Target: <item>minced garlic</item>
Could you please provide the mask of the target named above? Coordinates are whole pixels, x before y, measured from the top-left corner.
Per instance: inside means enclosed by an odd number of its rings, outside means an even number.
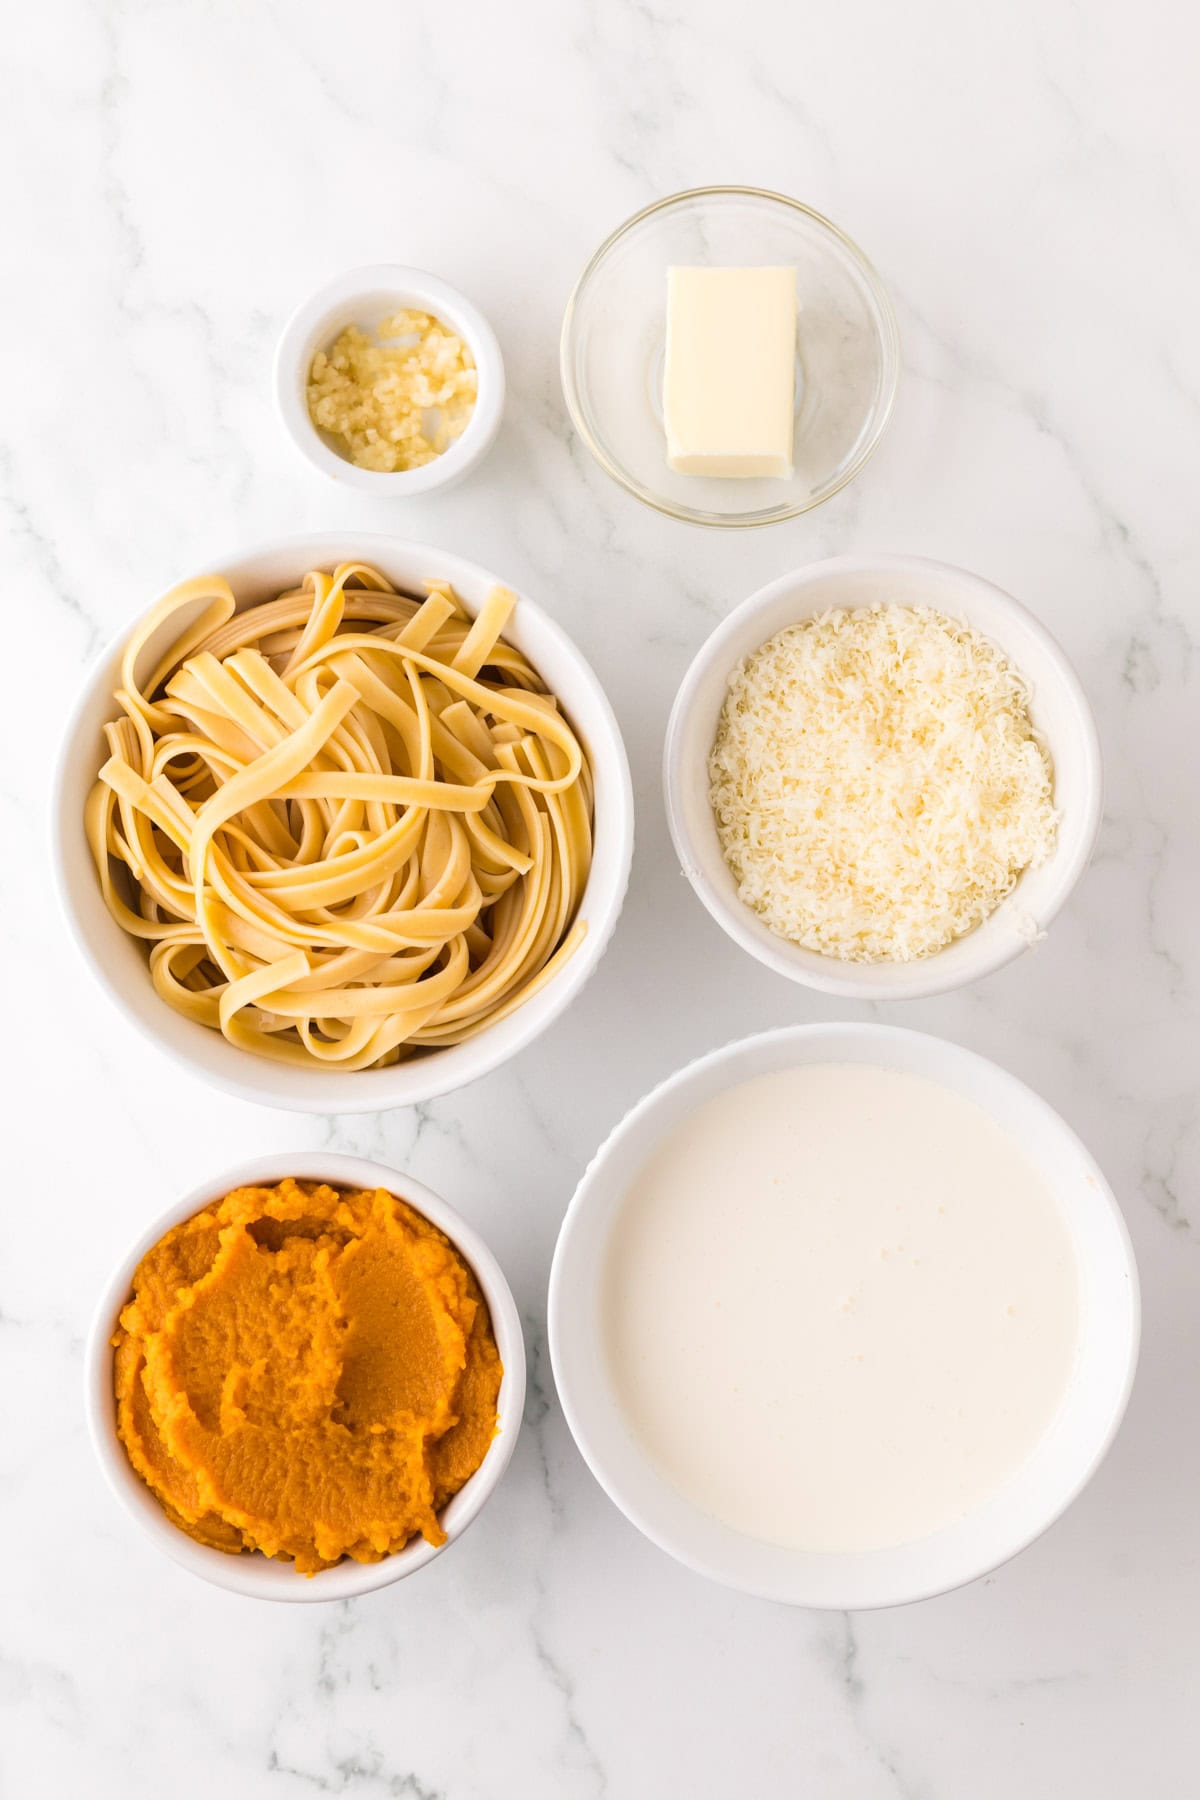
[[[379,322],[373,340],[354,325],[345,328],[329,351],[318,351],[313,359],[306,396],[312,422],[336,440],[339,452],[357,466],[383,473],[414,469],[434,460],[465,430],[475,404],[479,377],[469,346],[432,314],[405,308]]]

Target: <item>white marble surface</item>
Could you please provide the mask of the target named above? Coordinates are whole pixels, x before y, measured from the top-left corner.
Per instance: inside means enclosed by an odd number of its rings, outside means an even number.
[[[989,9],[936,0],[801,8],[776,0],[518,0],[509,7],[46,1],[5,41],[3,330],[4,738],[6,1162],[0,1317],[5,1430],[0,1438],[0,1787],[11,1796],[592,1796],[852,1796],[854,1800],[1102,1800],[1194,1794],[1200,1600],[1200,1156],[1196,793],[1200,400],[1195,22],[1177,0],[1027,0]],[[971,992],[887,1013],[983,1050],[1038,1087],[1086,1137],[1122,1197],[1142,1268],[1146,1315],[1142,1373],[1121,1439],[1095,1484],[1046,1539],[991,1580],[909,1610],[847,1618],[780,1610],[704,1585],[638,1538],[589,1477],[564,1428],[545,1360],[544,1289],[556,1226],[585,1159],[635,1095],[694,1052],[761,1026],[849,1010],[779,983],[724,941],[674,870],[659,799],[658,752],[670,695],[695,645],[736,599],[800,560],[865,546],[926,553],[985,572],[1035,607],[1074,656],[1100,714],[1108,768],[1108,815],[1097,860],[1044,946]],[[640,806],[638,855],[624,920],[599,974],[567,1018],[508,1070],[415,1116],[294,1120],[198,1090],[132,1035],[91,987],[48,898],[44,848],[48,776],[62,712],[96,646],[174,578],[235,547],[282,532],[376,526],[461,549],[537,594],[593,657],[626,729]],[[327,1143],[381,1157],[437,1186],[483,1228],[511,1275],[527,1320],[534,1378],[525,1430],[505,1486],[470,1537],[421,1577],[352,1606],[269,1609],[194,1583],[144,1542],[102,1487],[81,1423],[80,1342],[101,1278],[140,1223],[215,1163],[260,1150]],[[592,467],[567,427],[556,374],[557,325],[573,276],[602,234],[651,197],[703,180],[753,180],[804,196],[861,239],[896,296],[906,354],[892,432],[862,479],[815,516],[753,534],[709,535],[648,514]],[[462,284],[493,318],[508,360],[511,400],[497,452],[472,484],[405,509],[349,497],[298,462],[270,413],[270,351],[295,300],[344,265],[411,260]]]

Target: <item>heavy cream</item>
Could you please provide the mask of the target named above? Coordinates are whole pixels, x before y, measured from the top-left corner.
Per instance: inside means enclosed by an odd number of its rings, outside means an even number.
[[[711,1098],[667,1138],[635,1179],[614,1226],[604,1278],[604,1333],[612,1377],[632,1427],[671,1482],[700,1508],[749,1536],[812,1551],[863,1551],[919,1539],[979,1508],[1027,1460],[1053,1419],[1071,1376],[1078,1333],[1078,1283],[1072,1244],[1053,1195],[1017,1144],[980,1108],[930,1080],[862,1063],[803,1066],[755,1078]]]

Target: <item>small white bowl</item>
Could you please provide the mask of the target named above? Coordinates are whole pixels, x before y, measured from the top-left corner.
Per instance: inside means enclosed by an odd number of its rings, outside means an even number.
[[[815,1024],[778,1030],[730,1044],[686,1066],[646,1096],[627,1114],[593,1158],[569,1206],[556,1248],[549,1287],[549,1341],[555,1380],[567,1422],[591,1471],[618,1507],[646,1536],[686,1566],[713,1580],[778,1602],[841,1610],[897,1605],[941,1593],[988,1573],[1029,1545],[1061,1515],[1098,1469],[1124,1415],[1136,1368],[1140,1321],[1137,1270],[1122,1214],[1101,1172],[1071,1130],[1042,1099],[998,1066],[950,1042],[917,1032],[872,1024]],[[863,1553],[809,1553],[751,1539],[704,1513],[667,1482],[627,1421],[602,1354],[601,1292],[611,1229],[630,1185],[663,1138],[713,1095],[756,1076],[797,1065],[832,1062],[872,1063],[931,1079],[980,1106],[1017,1141],[1056,1196],[1074,1247],[1080,1283],[1080,1338],[1074,1372],[1056,1418],[1027,1462],[985,1505],[954,1525],[906,1545]]]
[[[85,800],[105,756],[102,726],[119,712],[112,699],[126,633],[104,652],[90,671],[65,731],[52,804],[53,857],[60,900],[70,929],[95,977],[121,1011],[144,1035],[191,1071],[240,1098],[302,1112],[354,1113],[418,1104],[461,1087],[498,1067],[535,1039],[572,1002],[600,960],[621,911],[633,854],[632,782],[619,727],[600,682],[570,638],[533,601],[520,596],[504,635],[523,652],[558,698],[590,757],[594,775],[593,862],[578,914],[589,926],[582,944],[554,978],[506,1017],[465,1042],[383,1068],[348,1072],[291,1066],[237,1048],[217,1032],[174,1012],[154,991],[144,950],[110,916],[100,890],[83,826]],[[210,569],[227,577],[241,606],[274,597],[299,583],[307,571],[357,559],[377,567],[400,589],[419,593],[428,578],[447,579],[471,612],[480,606],[498,578],[460,557],[384,535],[351,532],[280,540],[237,556],[215,559]]]
[[[494,331],[478,309],[460,292],[431,273],[399,265],[376,265],[348,271],[317,291],[294,312],[277,347],[274,370],[275,398],[282,423],[298,450],[316,468],[334,480],[381,498],[405,498],[454,485],[484,458],[496,435],[504,408],[505,382],[503,359]],[[386,472],[363,469],[349,461],[311,420],[307,399],[308,377],[316,351],[329,348],[344,329],[354,324],[370,336],[383,318],[401,308],[413,308],[434,314],[470,346],[478,371],[478,394],[469,422],[459,438],[431,462],[413,470]]]
[[[265,1156],[233,1167],[197,1186],[148,1227],[121,1259],[105,1289],[91,1324],[85,1355],[85,1408],[90,1437],[110,1488],[158,1546],[188,1571],[218,1586],[255,1598],[302,1603],[344,1600],[390,1585],[426,1566],[462,1536],[498,1486],[514,1450],[522,1418],[526,1378],[524,1342],[516,1304],[502,1270],[483,1240],[450,1206],[420,1182],[374,1162],[324,1151]],[[503,1368],[496,1435],[480,1467],[440,1514],[447,1542],[438,1548],[419,1538],[376,1564],[360,1564],[347,1559],[309,1579],[290,1565],[255,1553],[228,1554],[199,1543],[172,1524],[147,1486],[133,1470],[116,1431],[111,1338],[121,1311],[131,1294],[134,1273],[142,1257],[166,1232],[241,1185],[274,1185],[288,1176],[354,1188],[382,1187],[404,1199],[447,1235],[473,1270],[486,1300]]]
[[[668,724],[664,756],[665,800],[671,835],[684,872],[708,911],[735,942],[777,973],[817,990],[857,1000],[916,999],[963,986],[1009,963],[1040,936],[1064,904],[1090,858],[1100,822],[1103,784],[1099,738],[1090,708],[1077,676],[1053,637],[1027,609],[991,582],[949,565],[901,555],[839,557],[794,570],[755,593],[734,610],[704,643],[682,680]],[[1060,819],[1055,849],[1042,867],[1025,872],[1008,898],[979,927],[932,956],[907,963],[847,963],[792,944],[775,933],[740,899],[720,844],[709,796],[708,761],[731,674],[738,663],[785,627],[828,610],[866,606],[877,602],[929,606],[964,620],[999,646],[1031,685],[1031,719],[1046,740],[1054,771],[1054,801]]]

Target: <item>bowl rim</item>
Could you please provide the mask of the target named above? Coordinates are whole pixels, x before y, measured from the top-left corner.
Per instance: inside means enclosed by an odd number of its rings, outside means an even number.
[[[509,1284],[495,1256],[477,1230],[433,1190],[416,1178],[369,1159],[327,1151],[278,1152],[241,1160],[196,1185],[145,1226],[115,1264],[102,1289],[89,1325],[84,1354],[84,1405],[88,1434],[110,1491],[158,1547],[189,1572],[217,1586],[248,1597],[286,1603],[318,1603],[348,1599],[388,1586],[428,1565],[457,1542],[481,1512],[504,1475],[520,1433],[526,1385],[526,1359],[521,1319]],[[403,1549],[371,1565],[345,1560],[308,1580],[286,1565],[253,1553],[232,1555],[199,1543],[170,1522],[150,1490],[133,1469],[116,1432],[113,1415],[111,1336],[141,1258],[166,1232],[239,1186],[275,1184],[288,1176],[346,1187],[383,1187],[411,1205],[446,1234],[474,1272],[487,1303],[504,1371],[498,1406],[497,1432],[479,1468],[442,1510],[448,1539],[437,1547],[418,1536]]]
[[[899,327],[891,297],[874,265],[854,239],[827,216],[805,202],[773,189],[747,184],[707,184],[680,190],[647,204],[610,231],[586,263],[572,289],[564,313],[559,342],[560,379],[572,424],[599,467],[630,495],[659,513],[683,523],[714,529],[749,529],[768,526],[800,516],[833,498],[860,474],[881,443],[896,407],[902,363]],[[632,477],[594,434],[585,416],[571,355],[575,316],[585,288],[605,258],[623,237],[653,215],[690,200],[736,196],[775,203],[802,214],[834,238],[859,267],[878,312],[887,390],[869,438],[835,485],[802,501],[751,514],[729,515],[689,508],[666,501]]]
[[[842,998],[868,1001],[913,1000],[957,990],[1008,965],[1032,946],[1014,933],[989,933],[994,913],[954,943],[985,947],[963,972],[947,973],[942,957],[952,946],[909,964],[886,964],[888,970],[904,969],[904,977],[873,983],[865,972],[852,976],[839,972],[847,966],[864,972],[871,964],[844,965],[834,958],[820,958],[828,967],[795,964],[784,939],[778,951],[747,925],[743,903],[730,904],[714,886],[697,856],[682,802],[683,739],[699,687],[751,619],[790,592],[800,592],[829,575],[911,573],[953,578],[1014,619],[1035,640],[1071,706],[1079,728],[1079,746],[1086,773],[1087,792],[1078,843],[1064,860],[1052,895],[1039,911],[1043,933],[1068,901],[1091,858],[1101,825],[1104,793],[1103,763],[1099,733],[1083,684],[1057,639],[1028,607],[987,578],[940,560],[904,554],[863,552],[836,556],[797,566],[751,594],[722,619],[697,650],[676,691],[664,739],[662,782],[669,832],[682,869],[698,898],[726,935],[765,966],[795,983]]]
[[[346,270],[311,293],[295,307],[280,334],[273,359],[272,384],[277,413],[289,438],[302,457],[329,479],[381,498],[409,498],[458,483],[486,454],[496,437],[502,417],[506,390],[503,356],[494,330],[480,309],[463,292],[432,272],[402,264],[368,264]],[[376,289],[393,289],[398,304],[419,304],[452,326],[471,349],[480,378],[475,406],[461,435],[433,461],[411,470],[380,471],[361,468],[328,446],[311,420],[305,396],[307,342],[329,317],[358,296]]]
[[[357,1072],[295,1069],[244,1053],[228,1069],[207,1066],[150,1023],[89,941],[70,872],[72,839],[82,820],[67,815],[66,798],[76,744],[86,717],[131,630],[154,600],[141,607],[95,655],[84,675],[63,728],[52,785],[50,808],[50,863],[59,906],[78,951],[103,992],[140,1036],[198,1079],[238,1098],[287,1110],[328,1114],[375,1112],[427,1102],[463,1088],[512,1060],[558,1020],[589,980],[608,947],[624,905],[632,866],[635,814],[631,772],[621,728],[603,685],[573,638],[543,607],[517,587],[518,610],[571,666],[606,736],[590,745],[597,794],[605,787],[614,838],[611,893],[606,912],[589,919],[588,935],[556,977],[503,1022],[510,1034],[503,1051],[485,1051],[492,1030],[418,1060]],[[210,560],[202,567],[224,571],[236,590],[243,568],[288,556],[310,568],[330,561],[397,557],[427,560],[431,569],[450,568],[450,577],[494,585],[501,579],[468,558],[391,533],[349,529],[280,537]],[[453,1057],[450,1079],[435,1072]],[[254,1079],[255,1069],[272,1073],[274,1081]],[[560,694],[569,716],[575,711],[570,699]],[[597,877],[594,860],[587,887]]]
[[[682,1064],[641,1096],[612,1127],[586,1166],[565,1213],[554,1250],[548,1289],[547,1335],[551,1364],[562,1411],[577,1447],[597,1483],[628,1520],[664,1553],[703,1578],[765,1600],[823,1611],[867,1611],[912,1604],[953,1591],[998,1570],[1034,1544],[1068,1511],[1102,1466],[1122,1424],[1134,1386],[1140,1355],[1142,1309],[1139,1273],[1129,1229],[1116,1196],[1089,1150],[1065,1119],[1039,1093],[992,1059],[938,1034],[872,1021],[828,1020],[781,1026],[726,1042]],[[1123,1375],[1105,1430],[1087,1461],[1040,1524],[966,1575],[901,1585],[867,1600],[858,1594],[820,1600],[797,1598],[765,1582],[741,1579],[703,1557],[666,1540],[625,1491],[622,1478],[606,1469],[580,1417],[570,1381],[562,1379],[561,1313],[565,1305],[563,1272],[572,1239],[599,1173],[622,1139],[680,1089],[724,1064],[732,1071],[764,1043],[810,1043],[823,1038],[831,1043],[830,1060],[836,1060],[836,1046],[850,1039],[880,1046],[881,1062],[890,1046],[903,1042],[936,1047],[950,1062],[987,1071],[986,1076],[1040,1114],[1078,1154],[1115,1229],[1129,1286],[1129,1347]]]

